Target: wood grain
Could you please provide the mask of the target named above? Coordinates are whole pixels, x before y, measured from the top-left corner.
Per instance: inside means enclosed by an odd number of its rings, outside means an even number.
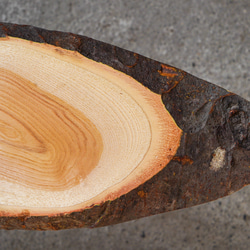
[[[1,88],[0,92],[1,124],[0,131],[1,135],[0,186],[2,199],[1,204],[17,211],[28,209],[31,214],[48,214],[85,208],[93,204],[99,204],[108,200],[112,200],[128,192],[149,179],[158,172],[171,160],[179,145],[181,131],[163,105],[160,96],[147,89],[138,82],[122,73],[102,64],[90,60],[77,53],[46,44],[42,44],[9,37],[0,40],[0,80]]]
[[[97,164],[101,156],[103,145],[101,135],[94,125],[80,112],[52,96],[39,89],[35,85],[23,78],[5,69],[0,69],[0,140],[1,149],[0,154],[1,160],[0,179],[39,189],[52,190],[64,190],[72,187],[76,185],[90,173]]]

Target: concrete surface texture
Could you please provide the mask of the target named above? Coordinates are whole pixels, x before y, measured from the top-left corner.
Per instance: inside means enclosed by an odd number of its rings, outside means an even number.
[[[64,31],[81,34],[119,46],[180,68],[192,74],[221,86],[250,100],[250,58],[249,54],[250,44],[250,0],[244,0],[235,1],[231,0],[148,0],[140,1],[128,0],[124,1],[120,0],[113,1],[105,0],[42,0],[0,0],[0,21],[38,26],[43,28]],[[246,188],[226,198],[200,206],[150,217],[118,225],[95,229],[78,229],[55,232],[13,231],[0,231],[0,249],[250,249],[250,188]]]

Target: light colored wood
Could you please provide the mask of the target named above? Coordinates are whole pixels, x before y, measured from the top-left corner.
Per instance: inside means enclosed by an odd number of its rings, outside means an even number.
[[[16,38],[0,38],[0,212],[4,213],[17,214],[24,210],[33,215],[52,214],[82,209],[108,200],[112,200],[128,192],[143,183],[161,170],[171,159],[175,154],[180,143],[181,131],[165,108],[161,100],[161,96],[154,93],[132,78],[108,66],[91,60],[77,53],[46,44],[41,44]]]
[[[0,175],[2,178],[15,183],[20,183],[28,187],[51,191],[58,191],[68,189],[76,185],[90,173],[98,163],[102,152],[103,145],[101,135],[94,125],[82,113],[63,102],[59,99],[38,89],[34,84],[8,70],[0,69],[0,90],[1,94],[0,105],[0,121],[1,149],[0,154],[1,162]]]

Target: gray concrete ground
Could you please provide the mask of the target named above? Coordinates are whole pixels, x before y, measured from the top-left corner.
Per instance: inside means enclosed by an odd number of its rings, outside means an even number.
[[[125,48],[180,68],[206,80],[213,82],[250,100],[250,58],[249,54],[250,44],[250,0],[174,0],[125,0],[81,0],[42,0],[0,0],[0,21],[32,25],[45,28],[71,32],[81,34]],[[78,229],[53,232],[9,231],[0,231],[0,249],[250,249],[250,188],[246,187],[241,191],[223,199],[204,205],[174,212],[150,217],[118,225],[95,229]]]

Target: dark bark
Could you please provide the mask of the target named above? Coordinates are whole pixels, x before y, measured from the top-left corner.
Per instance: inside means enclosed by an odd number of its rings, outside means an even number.
[[[0,24],[0,37],[11,36],[41,43],[47,43],[70,50],[77,51],[83,55],[98,62],[101,62],[129,75],[154,92],[162,95],[163,103],[183,132],[181,143],[177,153],[165,168],[151,179],[130,192],[118,198],[79,212],[49,217],[45,216],[37,217],[24,213],[18,217],[0,217],[0,228],[13,229],[54,230],[81,227],[98,227],[127,221],[151,215],[189,207],[218,199],[239,190],[250,183],[250,103],[242,98],[217,86],[195,77],[183,71],[120,48],[82,36],[54,31],[49,31],[34,27],[9,24]],[[225,159],[221,168],[216,171],[212,170],[210,166],[217,148],[226,150]]]

